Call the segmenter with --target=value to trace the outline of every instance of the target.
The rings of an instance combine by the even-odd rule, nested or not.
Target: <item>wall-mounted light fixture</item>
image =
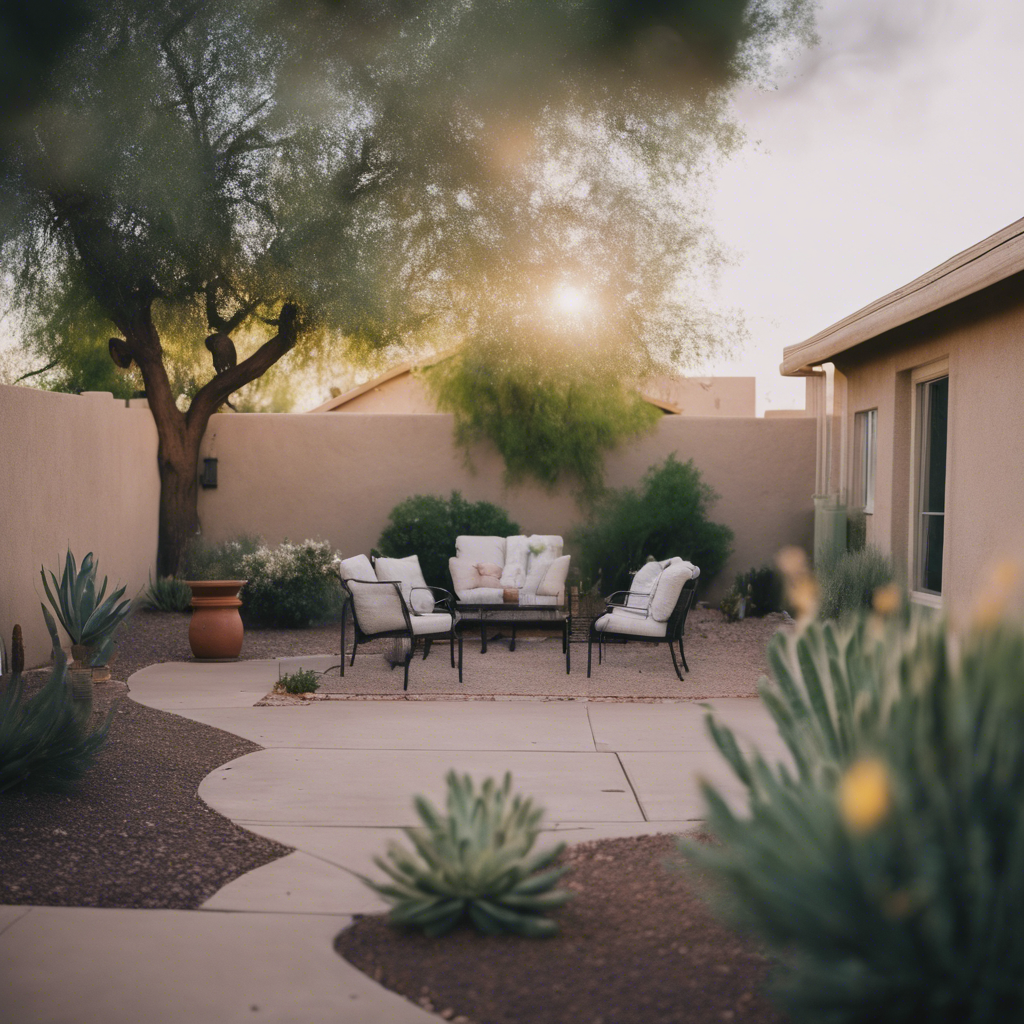
[[[199,482],[204,489],[217,488],[217,483],[218,461],[216,458],[205,458],[203,469],[199,476]]]

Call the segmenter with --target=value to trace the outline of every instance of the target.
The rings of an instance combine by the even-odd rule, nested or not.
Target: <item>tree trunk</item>
[[[180,430],[173,424],[161,425],[158,420],[159,445],[158,452],[158,465],[161,485],[159,508],[159,532],[157,556],[157,571],[159,576],[176,575],[183,567],[183,558],[187,544],[198,532],[197,495],[198,458],[202,433],[189,430],[182,421]]]

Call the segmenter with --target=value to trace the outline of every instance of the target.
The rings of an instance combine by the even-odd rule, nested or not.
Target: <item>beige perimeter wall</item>
[[[452,417],[440,414],[410,416],[351,413],[344,415],[217,415],[210,421],[201,455],[218,459],[218,488],[201,492],[199,510],[203,531],[210,539],[225,539],[243,532],[260,534],[270,542],[323,537],[347,555],[368,551],[376,543],[392,507],[412,494],[460,492],[469,500],[489,500],[505,507],[526,532],[568,534],[581,515],[567,488],[552,494],[533,484],[507,491],[503,485],[501,458],[484,447],[473,452],[474,473],[452,441]],[[708,592],[712,598],[726,590],[735,572],[768,562],[783,544],[811,545],[816,423],[811,419],[691,418],[665,416],[652,434],[611,454],[606,478],[612,486],[635,485],[648,467],[674,452],[682,461],[693,458],[708,483],[722,496],[712,515],[736,531],[735,555]]]
[[[990,577],[994,564],[1008,558],[1024,565],[1024,306],[1019,299],[1023,277],[1019,275],[907,326],[891,332],[835,361],[846,378],[847,429],[857,411],[878,409],[878,455],[874,514],[869,517],[868,541],[893,554],[901,565],[910,566],[911,535],[913,370],[939,360],[948,359],[949,387],[948,439],[943,570],[943,605],[956,616],[965,616]]]
[[[128,587],[126,596],[133,596],[145,586],[155,566],[159,488],[156,460],[157,436],[150,412],[145,408],[128,409],[109,395],[60,395],[28,388],[0,386],[0,532],[0,632],[9,650],[13,624],[22,624],[28,666],[42,664],[49,659],[50,642],[39,605],[44,596],[39,571],[41,563],[56,570],[69,545],[78,560],[90,550],[98,557],[100,574]]]

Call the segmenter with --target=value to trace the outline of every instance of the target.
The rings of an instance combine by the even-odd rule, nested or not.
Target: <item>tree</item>
[[[678,187],[697,197],[707,164],[736,138],[726,105],[731,85],[760,71],[773,47],[807,32],[809,0],[700,0],[652,5],[573,0],[406,3],[402,0],[165,0],[149,4],[82,1],[74,44],[63,49],[38,99],[4,122],[0,136],[0,247],[28,348],[66,370],[100,344],[119,367],[140,377],[158,429],[161,488],[158,572],[172,573],[196,527],[197,451],[210,416],[239,389],[260,378],[303,339],[305,355],[336,347],[361,355],[502,334],[535,338],[536,297],[570,261],[622,302],[614,323],[639,323],[630,338],[630,372],[696,342],[666,327],[671,287],[685,267],[715,254],[681,218],[654,232],[637,227],[657,193]],[[641,309],[633,286],[642,281],[661,305]],[[632,165],[625,174],[607,164],[611,143]],[[609,237],[600,247],[586,221],[600,208],[596,229]]]

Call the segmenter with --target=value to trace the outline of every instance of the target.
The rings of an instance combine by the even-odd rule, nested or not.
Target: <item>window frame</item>
[[[874,505],[877,476],[877,451],[878,407],[855,411],[853,419],[853,450],[851,458],[852,473],[851,486],[851,500],[854,507],[863,509],[864,513],[870,515],[874,513]]]
[[[922,397],[927,395],[927,385],[950,376],[948,357],[915,368],[911,374],[912,387],[910,511],[908,555],[908,574],[910,598],[917,603],[941,609],[944,593],[922,589],[924,532],[921,528],[921,518],[925,514],[922,509],[927,478],[925,465],[928,453],[925,446],[927,436],[925,420],[930,411],[930,404]],[[950,411],[947,403],[945,476],[943,500],[943,559],[945,563],[946,537],[946,508],[948,501],[950,438]],[[945,573],[941,582],[945,584]]]

